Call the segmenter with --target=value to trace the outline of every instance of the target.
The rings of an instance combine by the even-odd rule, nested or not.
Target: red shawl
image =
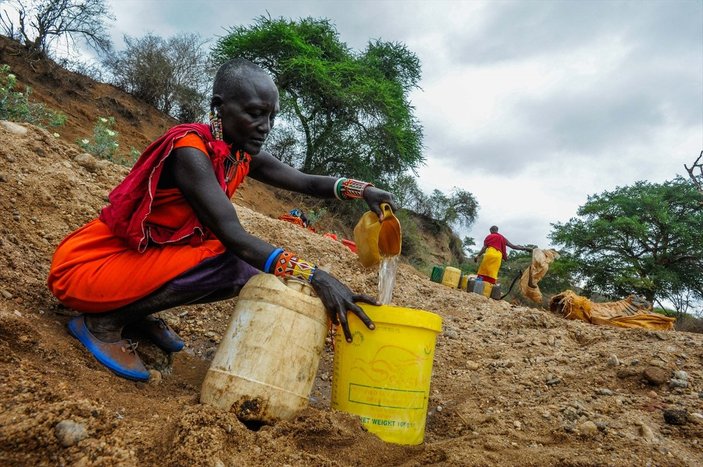
[[[206,229],[195,216],[175,231],[152,231],[147,224],[146,220],[151,211],[152,204],[165,159],[170,155],[174,145],[174,141],[190,132],[196,132],[205,143],[218,181],[224,190],[226,186],[224,175],[224,161],[231,151],[225,142],[214,139],[208,125],[196,123],[174,126],[152,144],[144,151],[127,176],[109,195],[109,205],[102,209],[100,218],[116,236],[124,239],[130,247],[140,252],[144,251],[150,242],[160,244],[188,242],[193,245],[201,244],[206,236]]]
[[[492,247],[501,252],[503,257],[503,260],[507,260],[507,241],[505,237],[498,233],[490,233],[484,240],[484,247]]]

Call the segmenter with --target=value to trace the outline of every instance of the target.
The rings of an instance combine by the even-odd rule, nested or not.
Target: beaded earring
[[[223,140],[222,120],[217,108],[212,108],[209,114],[210,124],[212,133],[215,140]]]

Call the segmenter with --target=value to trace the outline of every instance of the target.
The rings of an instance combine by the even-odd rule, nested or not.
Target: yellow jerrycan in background
[[[393,213],[391,206],[386,203],[382,203],[381,207],[384,217],[383,221],[379,221],[378,217],[373,211],[368,211],[362,215],[354,229],[354,240],[356,244],[358,257],[364,267],[371,267],[377,265],[381,262],[381,257],[399,256],[402,244],[402,236],[400,223]]]

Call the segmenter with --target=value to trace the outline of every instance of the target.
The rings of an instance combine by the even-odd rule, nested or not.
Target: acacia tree
[[[99,52],[107,52],[112,48],[105,22],[115,19],[106,0],[9,0],[4,4],[8,5],[0,12],[0,26],[5,35],[21,42],[33,54],[50,55],[51,46],[57,41],[64,40],[68,50],[74,49],[77,37],[84,39],[90,47]]]
[[[191,122],[199,119],[205,114],[207,92],[209,87],[211,67],[205,48],[206,41],[197,34],[180,34],[167,39],[152,34],[148,34],[140,38],[125,37],[126,49],[105,58],[102,62],[112,75],[112,83],[163,112],[167,113],[182,122]]]
[[[564,224],[555,223],[549,237],[557,244],[564,245],[576,265],[575,270],[585,282],[587,290],[615,296],[623,296],[635,293],[661,305],[661,300],[684,296],[699,300],[703,297],[703,214],[700,205],[703,195],[693,186],[680,176],[673,180],[658,184],[641,181],[629,186],[589,197],[587,203],[578,210],[577,217]]]
[[[306,172],[360,178],[388,187],[393,179],[424,162],[421,150],[422,131],[409,102],[408,93],[416,87],[420,77],[419,59],[402,44],[375,40],[370,42],[363,52],[353,52],[341,41],[335,28],[328,20],[308,18],[297,21],[259,17],[252,26],[235,27],[219,40],[213,50],[214,60],[220,64],[233,57],[243,57],[255,62],[272,74],[280,92],[281,110],[278,119],[285,131],[273,131],[269,145],[273,153],[284,152],[289,162]]]

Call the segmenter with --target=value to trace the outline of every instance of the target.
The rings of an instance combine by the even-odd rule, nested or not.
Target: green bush
[[[116,162],[115,157],[119,148],[119,143],[117,142],[118,132],[112,129],[115,125],[115,121],[113,117],[99,117],[94,127],[92,140],[86,138],[77,140],[77,143],[83,150],[99,158],[105,159]]]
[[[42,104],[30,102],[31,88],[27,85],[24,92],[18,91],[16,75],[12,74],[9,65],[3,64],[0,67],[0,120],[6,120],[18,122],[24,122],[43,127],[52,126],[50,127],[62,126],[66,120],[66,115],[59,112],[55,112],[48,109]]]

